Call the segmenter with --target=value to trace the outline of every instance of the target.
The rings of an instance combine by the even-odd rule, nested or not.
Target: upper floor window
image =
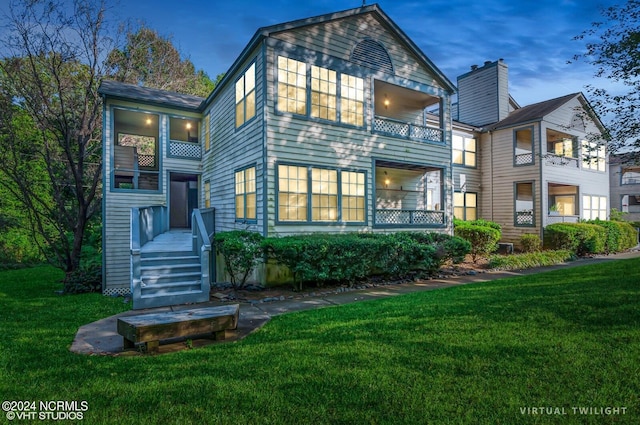
[[[453,163],[470,167],[476,167],[476,139],[466,136],[453,134],[452,139]]]
[[[281,112],[297,114],[330,121],[339,121],[346,124],[364,126],[364,79],[314,65],[308,67],[305,63],[294,59],[278,56],[277,110]]]
[[[527,128],[523,129],[519,129],[514,131],[514,163],[516,166],[521,165],[529,165],[534,164],[534,159],[533,128]]]
[[[640,184],[640,169],[623,169],[622,171],[622,175],[621,184]]]
[[[342,74],[341,77],[341,122],[353,125],[360,126],[364,126],[364,80],[358,77]]]
[[[575,139],[567,138],[563,138],[558,140],[552,140],[547,142],[547,152],[554,155],[563,157],[576,158],[578,157],[578,151]]]
[[[235,91],[236,115],[236,128],[241,126],[255,116],[256,110],[256,98],[255,89],[256,77],[255,64],[254,62],[236,82]]]
[[[302,115],[306,115],[306,64],[296,60],[279,56],[278,59],[278,109],[283,112],[295,113]]]
[[[204,146],[204,150],[207,151],[210,149],[210,115],[208,114],[204,116],[203,121]]]
[[[337,121],[337,75],[335,71],[315,66],[311,66],[311,116],[332,121]]]
[[[236,220],[256,220],[256,167],[250,167],[235,172],[235,214]]]
[[[194,143],[199,143],[199,136],[198,121],[194,119],[190,119],[175,117],[171,117],[169,122],[170,128],[170,140]]]
[[[595,142],[591,142],[584,140],[582,142],[582,156],[583,168],[602,172],[606,171],[606,151],[604,145],[600,145]]]

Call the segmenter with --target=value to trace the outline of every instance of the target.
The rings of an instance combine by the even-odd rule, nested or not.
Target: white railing
[[[188,159],[201,159],[201,147],[199,143],[195,143],[178,141],[170,140],[169,147],[169,155],[174,157],[178,157]]]
[[[579,221],[580,217],[576,215],[548,215],[547,218],[547,225],[551,224],[560,223],[576,223]]]
[[[579,162],[577,158],[556,155],[554,154],[547,154],[545,157],[546,164],[550,165],[559,166],[563,166],[573,168],[579,168]]]
[[[375,222],[376,225],[406,225],[411,226],[434,225],[440,226],[445,224],[445,216],[444,211],[422,210],[404,210],[376,209]]]
[[[404,122],[399,120],[384,117],[376,116],[375,115],[373,123],[373,131],[376,132],[388,135],[410,139],[416,139],[422,141],[427,141],[442,142],[444,133],[442,129],[411,123]]]

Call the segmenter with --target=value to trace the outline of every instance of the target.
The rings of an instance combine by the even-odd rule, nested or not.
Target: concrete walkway
[[[261,327],[274,316],[291,312],[346,304],[456,286],[472,283],[484,282],[502,278],[528,275],[552,270],[606,262],[621,259],[640,258],[640,248],[628,252],[580,260],[556,266],[538,268],[519,271],[497,271],[417,282],[392,285],[383,285],[366,289],[333,293],[324,293],[314,297],[295,298],[269,302],[240,303],[240,311],[238,327],[235,331],[227,331],[227,338],[224,342],[239,340]],[[82,326],[77,333],[70,350],[75,353],[109,355],[138,355],[136,351],[123,351],[123,339],[117,332],[117,317],[150,313],[165,312],[232,304],[212,301],[205,303],[129,311]],[[187,348],[184,341],[169,342],[160,346],[159,353],[171,352]],[[193,348],[216,342],[208,339],[192,340]]]

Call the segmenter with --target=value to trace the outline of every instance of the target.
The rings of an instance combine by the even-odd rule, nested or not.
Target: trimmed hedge
[[[471,244],[471,251],[472,259],[475,263],[479,257],[488,257],[489,254],[497,249],[497,245],[501,237],[500,226],[496,223],[480,220],[473,222],[456,221],[454,228],[454,232],[455,236],[465,239]]]
[[[585,223],[556,223],[546,227],[544,231],[544,245],[545,249],[560,250],[568,250],[580,256],[591,254],[605,253],[606,241],[606,233],[603,227],[595,224]]]
[[[300,288],[304,282],[315,282],[320,285],[330,282],[343,282],[352,283],[370,276],[381,274],[390,277],[401,277],[415,270],[419,270],[429,273],[436,272],[445,261],[458,261],[464,257],[471,247],[466,242],[452,236],[415,232],[399,232],[387,234],[374,233],[324,234],[304,235],[268,238],[264,240],[262,246],[269,257],[288,267],[293,274],[295,282]]]
[[[630,223],[618,221],[605,221],[597,219],[590,221],[586,223],[594,224],[605,229],[605,243],[604,252],[609,253],[613,253],[623,251],[635,247],[637,244],[637,231]]]

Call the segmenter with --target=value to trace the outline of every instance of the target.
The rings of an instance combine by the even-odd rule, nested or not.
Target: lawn
[[[639,423],[640,415],[640,259],[609,262],[528,276],[279,316],[245,340],[157,356],[113,357],[75,355],[68,350],[78,326],[127,309],[121,300],[96,295],[56,296],[61,274],[47,267],[0,272],[0,392],[3,400],[56,401],[86,401],[83,424],[178,424],[201,423],[246,424],[456,424]],[[574,413],[573,407],[590,410]]]

